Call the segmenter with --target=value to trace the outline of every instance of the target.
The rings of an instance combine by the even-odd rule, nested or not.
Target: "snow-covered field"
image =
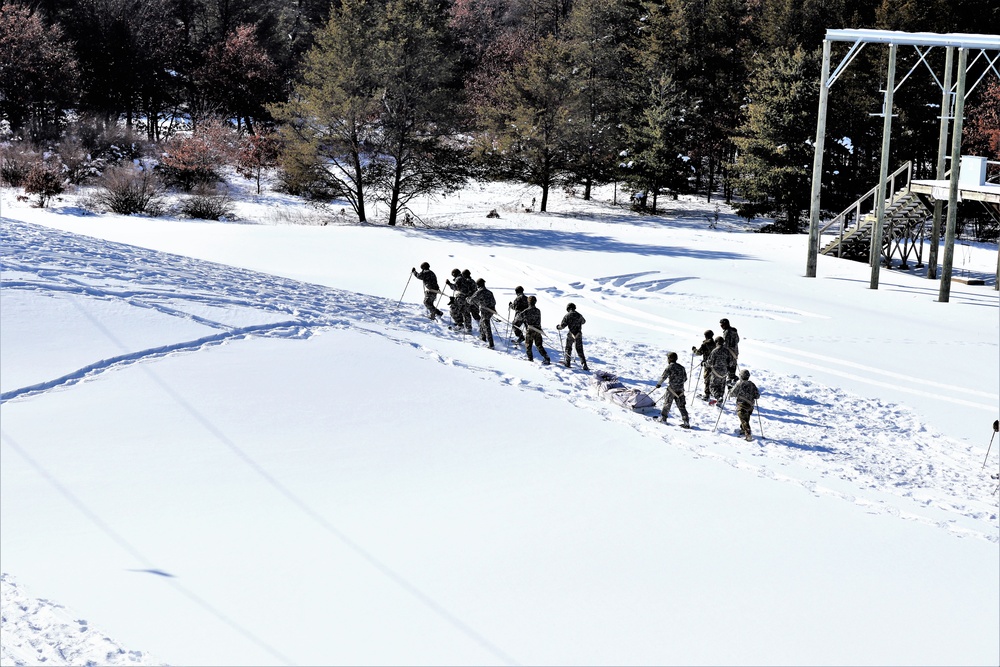
[[[723,207],[718,229],[707,228],[716,204],[690,199],[663,202],[670,214],[647,218],[609,205],[610,191],[591,202],[554,195],[548,214],[523,212],[537,192],[508,185],[479,185],[414,207],[421,223],[408,228],[330,223],[299,201],[239,184],[238,220],[224,223],[86,214],[71,195],[40,211],[2,192],[2,288],[0,292],[0,528],[3,664],[994,664],[1000,662],[1000,533],[996,487],[1000,442],[982,467],[1000,405],[1000,305],[994,285],[997,246],[962,244],[956,251],[956,273],[987,278],[986,288],[953,283],[951,303],[937,303],[937,283],[909,273],[882,270],[880,290],[869,290],[866,266],[821,256],[818,279],[804,279],[806,237],[753,234]],[[408,273],[425,260],[443,281],[456,266],[486,279],[504,310],[517,284],[538,297],[550,354],[561,360],[556,324],[571,300],[586,318],[585,343],[592,370],[614,370],[627,385],[651,391],[673,350],[687,367],[704,330],[727,316],[741,334],[741,360],[763,392],[751,444],[738,437],[731,405],[722,414],[690,396],[692,432],[626,411],[594,394],[591,373],[529,362],[499,334],[497,351],[424,317],[419,286]]]

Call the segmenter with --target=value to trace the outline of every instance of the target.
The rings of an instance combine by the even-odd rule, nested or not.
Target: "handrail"
[[[843,211],[832,219],[825,225],[820,228],[819,235],[839,222],[840,226],[840,235],[838,251],[838,258],[841,254],[845,232],[844,221],[850,212],[855,211],[855,227],[860,227],[862,218],[861,213],[862,203],[870,197],[875,197],[880,186],[876,185]],[[885,179],[890,185],[890,201],[897,191],[895,185],[896,179],[903,171],[907,171],[906,180],[906,186],[908,190],[911,179],[912,169],[912,161],[907,161]]]

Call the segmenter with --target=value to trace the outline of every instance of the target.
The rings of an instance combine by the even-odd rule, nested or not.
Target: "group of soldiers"
[[[470,271],[455,268],[445,283],[453,292],[449,299],[450,314],[453,323],[449,328],[471,333],[473,318],[478,322],[480,339],[491,349],[495,348],[492,321],[494,315],[510,323],[515,345],[524,344],[528,361],[534,361],[533,347],[542,358],[544,366],[552,362],[544,347],[540,313],[535,296],[526,296],[522,286],[515,287],[515,298],[508,304],[513,317],[508,321],[497,313],[495,295],[487,288],[484,278],[472,279]],[[735,399],[741,432],[748,442],[752,439],[749,420],[760,394],[758,388],[750,379],[750,372],[744,369],[737,376],[740,334],[724,317],[720,322],[723,334],[717,337],[712,330],[706,330],[704,339],[699,346],[692,346],[692,355],[701,354],[701,372],[704,377],[704,393],[697,396],[712,405],[721,404],[728,395]],[[682,427],[691,428],[684,390],[688,379],[687,371],[678,361],[678,355],[672,351],[668,356],[668,364],[656,386],[668,385],[659,420],[666,422],[672,405],[676,403],[683,420]],[[582,326],[587,322],[573,304],[566,306],[567,313],[555,328],[567,331],[564,347],[564,366],[571,367],[572,354],[575,349],[584,370],[589,370],[583,348]],[[423,283],[425,306],[432,321],[445,315],[436,305],[441,290],[435,274],[425,261],[418,272],[415,267],[411,269],[411,274]]]
[[[448,328],[472,333],[472,319],[477,320],[480,338],[493,350],[495,346],[492,319],[495,315],[510,324],[514,338],[511,342],[517,345],[524,344],[528,361],[533,361],[535,349],[542,358],[542,365],[551,364],[551,359],[543,344],[543,331],[541,327],[541,315],[535,296],[526,296],[522,286],[515,287],[515,299],[509,303],[509,312],[514,313],[511,321],[497,314],[496,299],[492,291],[487,288],[484,278],[473,280],[469,269],[461,270],[456,268],[451,273],[452,279],[446,279],[445,283],[453,292],[449,299],[449,309],[453,324]],[[583,347],[582,327],[586,322],[585,318],[577,312],[575,304],[571,303],[566,306],[567,313],[555,329],[567,331],[565,344],[563,365],[572,367],[572,353],[574,348],[584,370],[589,370]],[[414,266],[410,273],[423,283],[424,295],[423,303],[431,320],[443,317],[445,313],[436,307],[436,301],[442,292],[435,274],[427,262],[422,262],[419,273]]]
[[[701,355],[700,371],[704,378],[704,393],[697,396],[711,405],[720,404],[728,396],[735,398],[741,433],[747,441],[752,440],[750,418],[760,394],[758,387],[750,379],[750,372],[744,368],[737,377],[740,338],[737,329],[732,326],[726,317],[719,321],[724,335],[716,336],[712,330],[706,330],[701,345],[692,347],[692,357],[697,354]],[[668,356],[668,364],[656,386],[660,388],[666,381],[667,387],[660,419],[666,423],[672,403],[676,403],[682,417],[682,427],[690,428],[684,390],[688,379],[686,370],[678,361],[678,355],[672,351]]]

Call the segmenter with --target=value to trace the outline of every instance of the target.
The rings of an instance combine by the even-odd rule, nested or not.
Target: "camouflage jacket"
[[[415,277],[422,281],[425,292],[439,292],[439,285],[435,273],[429,269],[415,273]]]
[[[491,314],[496,312],[495,309],[496,304],[494,295],[490,290],[485,287],[477,289],[468,299],[468,303],[477,305],[481,309],[488,310]]]
[[[740,340],[737,329],[731,326],[723,334],[725,348],[726,347],[731,350],[734,354],[739,355],[739,349],[738,345]]]
[[[563,318],[560,324],[557,328],[567,328],[573,335],[578,335],[582,332],[582,327],[586,322],[585,318],[576,311],[569,311]]]
[[[731,389],[731,395],[735,397],[738,402],[750,406],[761,396],[756,385],[750,380],[741,380]]]
[[[715,348],[715,344],[713,339],[705,339],[699,347],[695,348],[695,353],[700,354],[702,358],[702,364],[707,363],[710,354]]]
[[[710,354],[707,361],[707,366],[712,369],[717,373],[721,375],[727,374],[732,353],[723,345],[714,348]]]
[[[516,295],[514,299],[510,302],[509,306],[515,313],[519,313],[528,308],[528,298],[523,294],[519,294],[521,295]]]
[[[455,287],[456,291],[461,293],[461,296],[468,297],[472,295],[477,289],[476,282],[470,277],[460,276],[455,279]]]
[[[530,306],[525,309],[517,313],[514,318],[513,323],[518,325],[522,324],[540,331],[541,329],[541,317],[540,310],[536,307]]]
[[[676,395],[681,394],[684,390],[685,384],[687,380],[687,373],[684,367],[676,362],[671,362],[664,371],[661,377],[660,384],[662,384],[666,381],[668,388]]]

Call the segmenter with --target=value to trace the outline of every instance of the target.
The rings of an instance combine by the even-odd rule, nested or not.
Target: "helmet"
[[[743,380],[748,380],[750,376],[750,372],[747,370],[742,370],[740,374],[740,379]]]
[[[705,338],[708,339],[713,339],[714,337],[714,332],[711,330],[706,330],[704,333]]]
[[[722,318],[720,321],[720,326],[724,329],[725,329],[729,328],[730,324],[729,320],[726,318]]]
[[[423,262],[420,266],[421,269],[426,270],[430,268],[430,266],[428,262]]]
[[[517,286],[514,291],[515,291],[516,294],[523,294],[524,290],[525,289],[521,286]]]
[[[480,278],[476,280],[476,285],[480,287],[485,287],[485,280],[482,278]]]
[[[534,297],[534,295],[528,297],[528,301],[529,305],[535,305],[537,300],[535,295]]]
[[[720,336],[719,336],[714,339],[717,346],[718,345],[723,345],[724,343],[724,338]]]
[[[567,311],[574,311],[577,309],[576,308],[575,304],[571,303],[569,303],[566,308]]]
[[[670,352],[667,357],[669,363],[670,362],[676,362],[678,359],[678,355],[674,352]]]
[[[461,274],[462,276],[467,277],[471,277],[471,271],[468,269],[466,269],[461,272]]]
[[[453,277],[457,277],[461,275],[461,271],[456,268],[452,270],[451,274]]]

